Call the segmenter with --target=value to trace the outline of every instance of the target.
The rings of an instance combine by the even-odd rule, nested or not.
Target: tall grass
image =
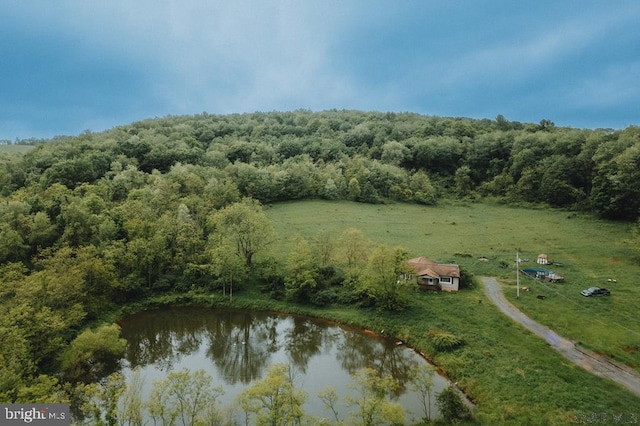
[[[604,222],[588,217],[560,211],[524,209],[486,203],[449,203],[435,207],[397,204],[389,205],[369,205],[344,202],[303,201],[270,205],[267,211],[281,237],[275,247],[284,257],[289,249],[290,236],[300,234],[310,238],[322,231],[334,232],[336,236],[349,227],[359,228],[371,242],[405,246],[411,256],[427,256],[439,261],[454,261],[475,275],[490,275],[499,277],[510,300],[528,315],[565,336],[637,368],[640,363],[640,324],[637,320],[636,307],[640,290],[634,284],[640,269],[634,262],[628,224]],[[478,403],[477,417],[484,424],[564,424],[586,413],[637,413],[640,399],[613,383],[591,375],[563,358],[544,342],[497,311],[477,286],[454,294],[416,293],[411,310],[387,315],[338,308],[309,310],[311,313],[394,333],[435,361]],[[540,252],[565,266],[551,268],[567,278],[563,284],[542,283],[522,277],[520,285],[532,288],[516,299],[515,260],[516,248],[531,267]],[[430,329],[444,330],[464,339],[464,346],[451,352],[437,353],[429,338]],[[605,284],[613,290],[611,298],[585,298],[579,294],[581,289]],[[544,301],[535,297],[541,294],[545,296]]]

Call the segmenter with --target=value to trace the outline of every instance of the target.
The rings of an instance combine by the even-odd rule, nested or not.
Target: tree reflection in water
[[[284,336],[284,344],[290,363],[294,366],[302,373],[306,373],[309,359],[316,355],[326,352],[329,352],[339,339],[340,335],[332,331],[328,324],[304,317],[296,317],[292,317],[293,322],[293,326],[285,331]]]
[[[169,308],[138,313],[121,321],[122,335],[128,341],[126,359],[131,369],[152,365],[167,373],[190,356],[200,353],[202,358],[209,361],[208,365],[189,365],[193,370],[203,368],[215,376],[216,383],[249,385],[253,380],[263,379],[270,364],[288,362],[310,382],[317,381],[318,375],[338,375],[340,366],[344,376],[349,376],[366,367],[375,369],[381,376],[390,375],[400,383],[399,396],[407,390],[410,369],[415,367],[422,361],[416,354],[404,347],[398,347],[393,341],[364,334],[356,330],[312,318],[289,315],[281,315],[263,312],[196,308]],[[331,357],[333,362],[317,362],[324,357]],[[314,369],[332,371],[308,371],[310,364],[315,365]]]
[[[336,358],[340,363],[343,369],[352,375],[362,368],[371,368],[377,371],[380,377],[391,375],[399,384],[396,396],[406,391],[411,369],[419,366],[419,361],[413,356],[407,356],[411,353],[403,347],[398,347],[395,340],[373,337],[354,330],[345,330],[345,338],[338,347]]]
[[[208,345],[206,352],[208,358],[212,360],[217,368],[219,376],[228,384],[234,384],[238,382],[247,384],[261,377],[270,360],[272,354],[278,351],[279,347],[277,339],[277,317],[267,316],[260,318],[253,312],[247,311],[222,311],[217,314],[217,321],[202,332]]]

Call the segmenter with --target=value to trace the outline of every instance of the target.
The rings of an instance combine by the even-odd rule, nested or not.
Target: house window
[[[445,283],[450,284],[451,282],[451,277],[440,277],[439,279],[441,283]]]

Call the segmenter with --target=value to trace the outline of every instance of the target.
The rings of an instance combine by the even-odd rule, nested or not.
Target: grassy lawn
[[[629,224],[605,222],[565,212],[516,208],[486,203],[449,203],[436,207],[397,204],[389,205],[372,205],[341,202],[303,201],[271,205],[267,211],[281,237],[276,248],[284,256],[288,251],[291,236],[298,234],[311,238],[321,231],[341,232],[348,227],[357,227],[374,243],[405,246],[411,256],[425,255],[439,261],[454,261],[475,275],[491,275],[499,278],[509,299],[528,315],[565,336],[635,367],[640,366],[640,323],[635,309],[640,291],[634,284],[640,268],[633,263]],[[355,324],[389,330],[432,358],[478,403],[478,418],[484,423],[541,424],[560,424],[573,421],[575,414],[637,412],[640,400],[615,384],[593,376],[565,360],[543,341],[509,320],[490,304],[479,287],[453,294],[417,293],[411,311],[381,316],[374,312],[337,309],[317,310],[316,314]],[[550,268],[567,278],[564,283],[548,284],[521,277],[521,285],[533,288],[516,298],[514,261],[517,248],[528,262],[523,265],[534,266],[537,255],[542,252],[565,266]],[[432,328],[445,330],[464,338],[466,346],[450,353],[435,353],[426,334]],[[585,298],[578,293],[585,287],[605,285],[613,291],[610,298]],[[544,300],[536,299],[539,294],[547,296]]]

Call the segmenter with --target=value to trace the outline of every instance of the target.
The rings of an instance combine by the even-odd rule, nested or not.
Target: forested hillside
[[[591,211],[606,219],[637,220],[640,207],[640,127],[630,127],[622,131],[559,128],[546,119],[537,124],[510,122],[500,116],[495,120],[433,117],[407,113],[375,113],[351,111],[297,111],[218,116],[206,114],[146,120],[99,133],[86,132],[76,137],[60,137],[41,144],[23,155],[0,156],[0,342],[0,401],[35,401],[57,393],[66,398],[51,375],[64,370],[64,379],[73,381],[92,373],[99,377],[104,361],[123,347],[114,328],[104,328],[93,334],[82,333],[69,345],[88,320],[96,319],[120,303],[142,298],[145,294],[227,284],[227,276],[247,274],[270,232],[259,203],[308,198],[345,199],[368,203],[403,202],[434,204],[443,197],[495,197],[510,202],[546,203],[550,206]],[[289,283],[265,266],[259,271],[263,282],[291,290],[299,300],[309,301],[308,281]],[[334,270],[324,269],[325,281],[336,280]],[[241,260],[225,255],[237,251]],[[233,237],[251,235],[250,241]],[[380,256],[394,257],[382,251]]]
[[[76,137],[60,137],[40,146],[17,162],[4,159],[0,182],[3,196],[10,196],[15,190],[37,195],[58,182],[71,191],[89,183],[104,192],[100,196],[108,202],[122,202],[134,190],[145,188],[151,183],[165,182],[176,197],[183,199],[191,195],[214,197],[217,208],[225,203],[224,197],[249,196],[264,202],[313,197],[353,200],[372,203],[394,200],[432,204],[442,195],[463,197],[496,196],[507,200],[546,203],[552,206],[591,210],[605,218],[633,220],[638,216],[640,175],[638,171],[640,128],[634,126],[620,131],[559,128],[547,119],[535,124],[511,123],[499,115],[496,120],[476,120],[461,118],[442,118],[406,113],[372,113],[352,111],[328,111],[316,113],[302,110],[293,112],[169,117],[138,122],[97,134],[88,132]]]

